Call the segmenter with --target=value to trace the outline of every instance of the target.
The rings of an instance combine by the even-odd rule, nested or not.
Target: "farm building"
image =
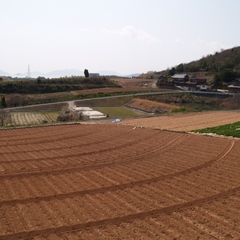
[[[174,74],[172,77],[172,83],[175,84],[181,84],[189,81],[189,76],[186,74]]]
[[[206,78],[194,76],[195,77],[190,77],[186,74],[176,74],[172,76],[173,80],[172,81],[173,84],[178,85],[178,87],[184,90],[189,91],[206,91],[212,87],[208,84],[207,85],[207,80]]]
[[[228,88],[229,92],[232,93],[240,93],[240,86],[234,85],[229,85]]]
[[[81,115],[90,119],[97,119],[106,118],[107,116],[102,113],[98,111],[96,111],[89,107],[74,107],[74,109],[77,113],[78,111],[78,114],[83,114]]]
[[[233,85],[229,85],[228,88],[229,92],[234,93],[240,93],[240,79],[238,78],[239,79],[235,79],[232,84]]]

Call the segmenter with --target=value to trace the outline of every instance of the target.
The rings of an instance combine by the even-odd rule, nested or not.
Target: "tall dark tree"
[[[219,76],[222,81],[227,82],[231,82],[235,79],[236,75],[236,73],[231,69],[224,69],[220,72]]]
[[[10,124],[11,118],[11,116],[9,112],[7,111],[5,110],[7,109],[0,109],[0,126],[6,126],[9,122]]]
[[[89,77],[89,73],[87,69],[85,69],[84,72],[85,77],[88,78]]]
[[[184,71],[184,65],[182,63],[180,64],[176,67],[176,72],[181,73],[185,72]]]
[[[6,103],[5,96],[2,96],[1,101],[1,105],[4,109],[6,107]]]
[[[176,69],[173,67],[171,67],[173,68],[168,71],[168,75],[172,76],[176,73]]]
[[[222,88],[222,84],[221,80],[219,76],[219,74],[215,74],[214,79],[214,83],[213,81],[214,85],[214,88]]]

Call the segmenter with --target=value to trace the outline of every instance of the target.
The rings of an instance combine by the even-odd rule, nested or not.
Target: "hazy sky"
[[[139,73],[155,70],[159,71],[178,64],[195,60],[218,51],[240,45],[240,13],[240,0],[0,0],[1,11],[0,16],[0,70],[13,74],[20,72],[26,72],[29,63],[32,71],[40,71],[44,73],[61,69],[77,69],[82,71],[86,68],[91,72],[96,72],[104,70],[111,70],[122,74]]]

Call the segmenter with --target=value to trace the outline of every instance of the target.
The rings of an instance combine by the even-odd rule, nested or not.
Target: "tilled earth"
[[[0,131],[0,239],[32,239],[36,240],[51,239],[240,239],[240,140],[225,138],[217,138],[206,136],[113,124],[77,124],[70,125],[4,130]]]
[[[150,128],[166,130],[181,131],[188,132],[188,131],[201,129],[209,127],[213,127],[232,123],[240,121],[240,111],[218,111],[214,112],[189,113],[182,114],[184,113],[155,117],[146,118],[128,119],[121,122],[120,124],[134,126]]]

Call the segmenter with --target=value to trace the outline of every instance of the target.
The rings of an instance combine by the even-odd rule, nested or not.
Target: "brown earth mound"
[[[240,214],[239,210],[240,202],[240,141],[223,138],[217,138],[150,129],[136,128],[112,124],[93,124],[91,125],[73,125],[4,130],[0,131],[1,144],[0,149],[0,240],[31,239],[31,240],[76,239],[181,239],[240,239]]]
[[[157,112],[169,112],[175,109],[179,108],[179,107],[173,104],[169,104],[152,101],[151,100],[141,99],[135,98],[127,103],[126,106],[134,108],[145,111],[154,113]]]

